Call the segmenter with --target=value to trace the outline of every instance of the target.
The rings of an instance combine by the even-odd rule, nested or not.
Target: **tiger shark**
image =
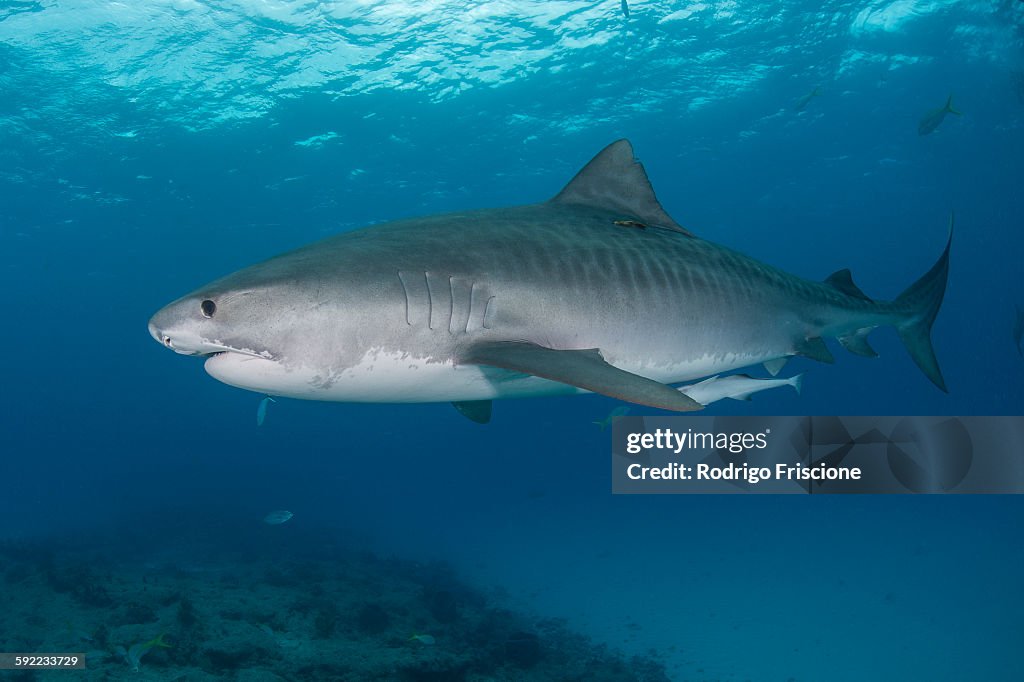
[[[934,266],[893,301],[873,301],[856,286],[848,270],[840,270],[822,282],[800,278],[694,235],[666,214],[628,140],[618,140],[601,151],[552,199],[532,205],[468,211],[388,222],[330,237],[220,278],[161,308],[149,321],[149,332],[158,342],[178,353],[205,358],[205,371],[226,384],[270,395],[313,400],[367,402],[451,402],[471,420],[488,421],[492,399],[593,392],[641,405],[675,411],[699,410],[703,405],[672,385],[762,363],[774,374],[791,355],[834,362],[824,338],[836,338],[849,352],[875,357],[866,337],[877,326],[894,326],[916,364],[937,387],[947,390],[929,336],[946,288],[950,241]]]

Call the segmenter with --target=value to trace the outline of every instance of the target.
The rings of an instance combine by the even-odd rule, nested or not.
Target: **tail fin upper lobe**
[[[951,214],[949,237],[947,244],[941,256],[931,269],[904,291],[893,303],[898,307],[909,310],[904,320],[896,326],[899,335],[914,361],[930,380],[944,392],[948,392],[932,344],[930,336],[931,328],[940,308],[946,289],[949,265],[949,256],[953,227],[953,217]]]
[[[946,111],[955,115],[961,116],[963,113],[959,111],[954,108],[952,102],[952,94],[950,94],[947,100],[945,107]]]

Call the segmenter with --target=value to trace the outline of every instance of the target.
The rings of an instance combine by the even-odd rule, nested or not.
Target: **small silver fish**
[[[285,523],[293,517],[292,512],[283,510],[269,512],[263,519],[264,523],[271,525],[277,525]]]
[[[799,394],[802,384],[803,374],[799,374],[787,379],[763,379],[755,378],[745,374],[735,374],[726,376],[714,376],[697,383],[679,388],[679,390],[704,406],[725,398],[740,400],[749,400],[751,395],[757,392],[783,386],[792,386]]]
[[[257,409],[257,426],[262,426],[265,420],[269,402],[277,402],[272,398],[266,395],[260,402]]]

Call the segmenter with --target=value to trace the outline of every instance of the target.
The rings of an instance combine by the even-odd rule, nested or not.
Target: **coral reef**
[[[668,679],[655,658],[629,660],[570,631],[559,621],[513,611],[501,604],[500,590],[487,595],[460,582],[448,566],[377,557],[365,552],[303,553],[299,544],[285,552],[263,553],[247,547],[243,561],[238,551],[213,552],[208,548],[118,556],[118,549],[43,551],[2,545],[0,555],[0,651],[73,651],[86,653],[90,680],[125,679],[137,668],[149,680],[261,680],[293,682],[317,681],[478,682],[553,680],[661,682]]]

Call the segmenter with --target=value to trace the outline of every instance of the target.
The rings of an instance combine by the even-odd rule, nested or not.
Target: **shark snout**
[[[148,324],[148,329],[151,336],[159,343],[165,347],[179,353],[188,353],[175,345],[173,335],[162,326],[158,321],[159,314],[151,319]]]
[[[202,340],[191,330],[187,324],[182,324],[178,312],[165,308],[155,314],[148,322],[148,329],[151,336],[159,343],[165,347],[178,353],[186,355],[200,354],[204,352]]]
[[[174,350],[173,342],[170,336],[166,334],[155,324],[153,320],[150,320],[148,324],[148,329],[151,336],[159,343],[170,349]]]

